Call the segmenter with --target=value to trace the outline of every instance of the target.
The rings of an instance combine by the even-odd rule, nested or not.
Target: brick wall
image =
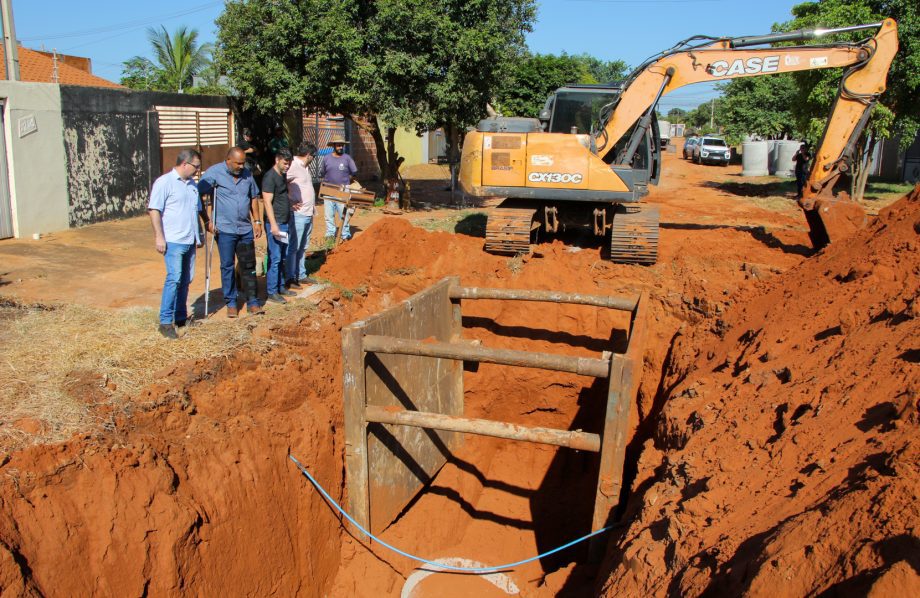
[[[304,138],[316,143],[314,134],[308,133],[317,127],[328,132],[329,129],[343,129],[350,142],[347,150],[354,160],[358,168],[357,179],[366,184],[380,179],[376,155],[376,147],[370,134],[349,119],[326,113],[317,113],[305,110],[301,112],[304,131]],[[324,145],[323,141],[317,145]]]

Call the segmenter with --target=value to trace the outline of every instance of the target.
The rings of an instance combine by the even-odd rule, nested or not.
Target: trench
[[[600,454],[544,445],[465,434],[460,448],[452,453],[436,476],[380,535],[380,539],[412,554],[440,562],[472,562],[488,567],[521,560],[552,550],[590,532],[600,463]],[[370,548],[346,546],[345,551],[355,556],[343,560],[332,589],[332,594],[369,595],[399,595],[416,597],[466,595],[499,596],[515,594],[514,589],[529,595],[587,595],[593,593],[598,566],[589,559],[589,541],[502,573],[502,584],[475,574],[433,571],[372,542]],[[602,433],[609,381],[572,374],[483,363],[464,367],[465,416],[534,426]],[[463,302],[463,338],[481,340],[482,346],[595,357],[603,350],[625,351],[629,314],[585,306],[488,301]],[[641,443],[632,436],[626,459],[636,461]],[[626,463],[625,489],[635,471],[634,463]]]

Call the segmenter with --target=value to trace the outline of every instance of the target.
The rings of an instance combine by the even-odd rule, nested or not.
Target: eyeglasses
[[[200,161],[198,164],[188,163],[189,162],[185,163],[193,167],[196,171],[200,170],[201,166],[201,165]]]

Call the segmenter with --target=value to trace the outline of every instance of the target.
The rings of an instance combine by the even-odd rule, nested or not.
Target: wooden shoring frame
[[[547,291],[462,287],[458,277],[448,277],[393,307],[343,329],[346,472],[349,506],[354,519],[374,534],[384,529],[434,476],[461,441],[461,434],[474,434],[600,452],[600,472],[596,491],[592,530],[603,528],[620,497],[631,406],[637,394],[645,342],[646,295],[616,297]],[[569,372],[609,380],[604,425],[600,433],[528,427],[515,424],[463,417],[463,362],[485,362]],[[626,311],[631,314],[626,353],[605,352],[601,359],[485,348],[462,342],[462,299],[517,300],[586,305]]]

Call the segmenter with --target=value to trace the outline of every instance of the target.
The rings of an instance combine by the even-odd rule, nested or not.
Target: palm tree
[[[170,91],[183,92],[185,88],[191,85],[193,76],[197,74],[210,63],[211,44],[197,45],[198,31],[180,25],[171,36],[162,25],[160,29],[148,28],[147,33],[155,58],[158,63],[163,75],[163,80]]]

